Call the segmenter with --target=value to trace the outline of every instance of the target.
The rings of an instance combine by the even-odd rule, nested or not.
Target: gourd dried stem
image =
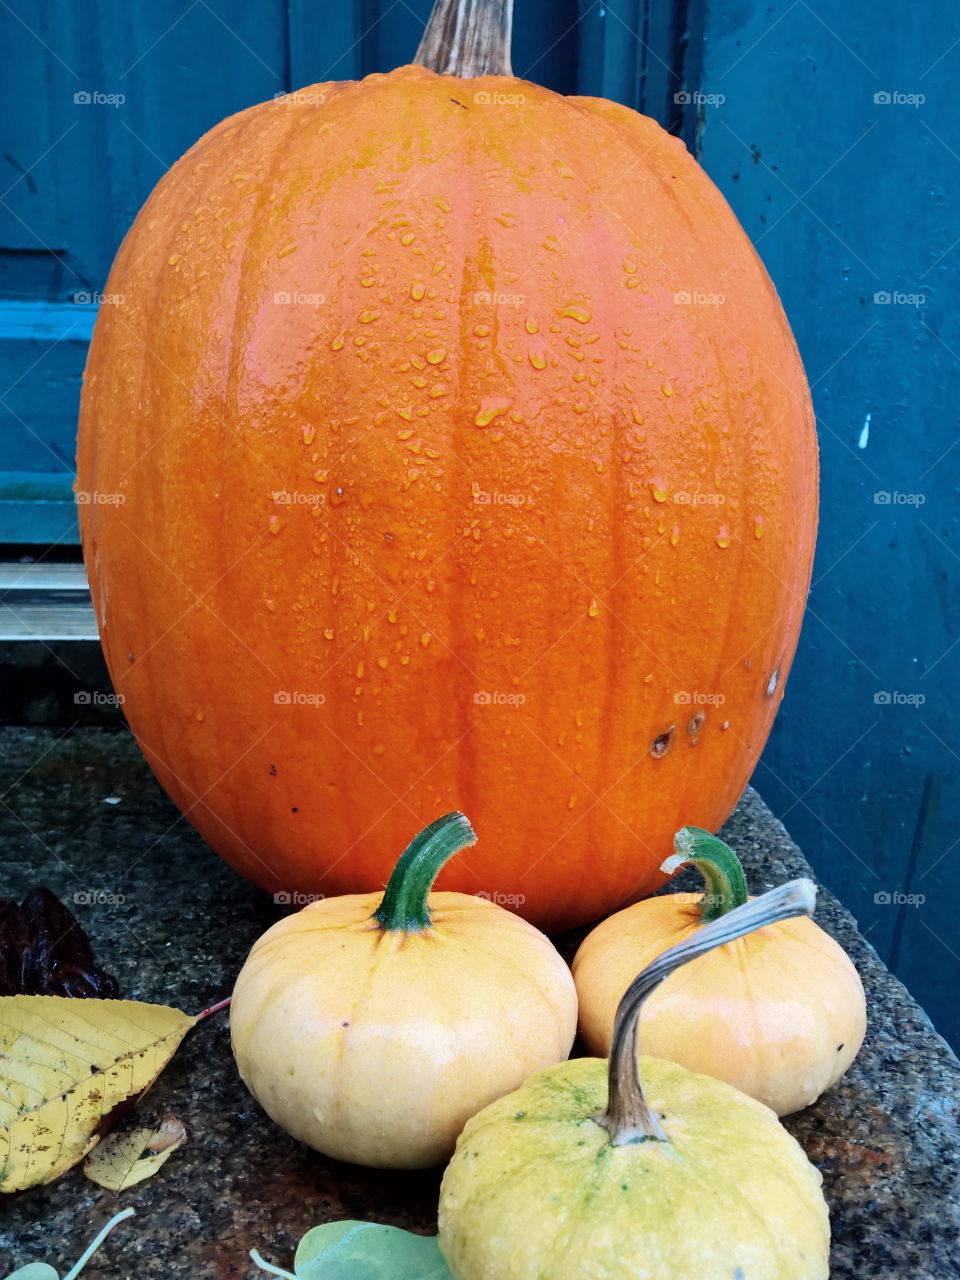
[[[786,883],[733,910],[699,929],[688,939],[668,949],[641,972],[626,991],[617,1010],[609,1061],[608,1108],[593,1119],[608,1130],[613,1146],[648,1140],[669,1141],[656,1115],[645,1099],[639,1074],[636,1041],[638,1020],[644,1000],[663,981],[681,966],[716,948],[755,930],[797,916],[813,914],[817,889],[809,879],[801,878]]]
[[[513,0],[437,0],[413,62],[439,73],[466,78],[490,75],[513,76],[510,58]]]
[[[747,903],[748,897],[745,876],[737,855],[724,841],[706,830],[689,826],[679,829],[674,838],[675,854],[661,864],[660,870],[672,875],[682,866],[690,864],[697,868],[706,882],[705,893],[700,903],[700,913],[703,923],[708,923]]]

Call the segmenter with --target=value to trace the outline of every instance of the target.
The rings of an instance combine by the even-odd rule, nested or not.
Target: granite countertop
[[[103,1223],[121,1207],[134,1206],[137,1216],[121,1224],[85,1270],[84,1277],[249,1280],[262,1275],[247,1258],[251,1247],[288,1269],[299,1237],[313,1225],[339,1218],[371,1219],[421,1231],[434,1232],[440,1171],[383,1173],[330,1161],[291,1140],[259,1110],[237,1076],[230,1051],[226,1014],[205,1019],[188,1037],[141,1107],[182,1117],[190,1137],[155,1177],[115,1197],[72,1170],[49,1186],[5,1197],[0,1210],[0,1278],[29,1261],[46,1261],[65,1272]],[[20,898],[36,883],[46,884],[71,907],[92,939],[100,965],[117,976],[124,997],[172,1004],[194,1014],[226,995],[251,944],[280,913],[270,897],[240,879],[212,854],[161,792],[127,732],[100,729],[60,730],[0,729],[0,894]],[[814,1106],[786,1121],[823,1176],[832,1216],[832,1280],[944,1280],[960,1276],[960,1064],[921,1010],[859,934],[855,922],[831,895],[821,890],[816,918],[853,956],[868,992],[869,1028],[863,1051],[843,1080]],[[748,791],[722,834],[741,854],[753,892],[812,870],[754,791]],[[98,905],[75,904],[74,894],[113,895]],[[583,932],[557,940],[568,959]]]

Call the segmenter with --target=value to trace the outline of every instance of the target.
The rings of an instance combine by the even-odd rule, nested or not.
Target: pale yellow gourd
[[[866,1030],[866,1002],[860,975],[842,947],[810,918],[787,920],[707,953],[665,982],[646,1002],[638,1021],[638,1052],[669,1060],[731,1084],[785,1116],[810,1104],[841,1077],[860,1050]],[[634,976],[663,950],[691,936],[700,927],[747,901],[746,881],[736,853],[718,837],[698,828],[684,827],[675,835],[675,853],[660,869],[673,873],[686,864],[694,864],[707,881],[705,894],[670,893],[642,901],[610,916],[587,936],[574,958],[573,971],[578,991],[580,1030],[591,1052],[602,1056],[609,1052],[617,1006]]]
[[[432,824],[413,841],[398,862],[385,893],[354,894],[317,901],[274,925],[254,945],[237,979],[231,1010],[232,1045],[241,1077],[268,1114],[291,1135],[332,1157],[371,1166],[419,1169],[447,1159],[465,1122],[486,1104],[517,1087],[529,1075],[568,1056],[576,1030],[576,995],[570,971],[547,938],[528,922],[485,899],[460,893],[429,892],[440,867],[456,852],[476,839],[464,815],[454,812]]]
[[[651,1057],[638,1059],[644,1085],[641,1090],[635,1049],[637,1016],[646,994],[682,964],[749,931],[813,909],[814,887],[802,879],[776,889],[699,930],[693,937],[663,954],[636,979],[619,1005],[611,1060],[579,1059],[546,1069],[475,1116],[466,1126],[442,1181],[439,1218],[440,1244],[455,1280],[825,1280],[829,1273],[829,1224],[819,1174],[771,1110],[722,1082]]]

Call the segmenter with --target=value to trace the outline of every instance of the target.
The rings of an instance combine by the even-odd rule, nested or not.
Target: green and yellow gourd
[[[439,1218],[440,1243],[455,1280],[804,1280],[825,1280],[829,1273],[829,1223],[819,1174],[770,1109],[725,1083],[662,1060],[636,1056],[636,1024],[645,996],[683,964],[755,929],[812,911],[816,891],[808,880],[796,880],[735,909],[661,955],[636,978],[619,1005],[610,1059],[579,1059],[545,1069],[473,1117],[465,1126],[442,1182]]]

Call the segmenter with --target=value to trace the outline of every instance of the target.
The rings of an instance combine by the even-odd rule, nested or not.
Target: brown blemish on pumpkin
[[[687,732],[692,737],[698,734],[704,725],[706,717],[705,712],[700,711],[692,717],[687,726]]]
[[[650,753],[654,758],[659,759],[666,755],[672,745],[676,732],[676,725],[672,725],[669,729],[654,739],[650,749]]]

